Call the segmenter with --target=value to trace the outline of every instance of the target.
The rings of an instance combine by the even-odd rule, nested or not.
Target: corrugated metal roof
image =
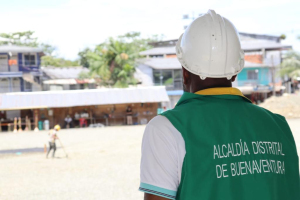
[[[81,67],[41,67],[41,70],[48,76],[52,79],[74,79],[78,78],[79,74],[82,72],[88,73],[89,71],[88,69],[80,66]]]
[[[49,80],[43,81],[43,84],[47,84],[52,85],[50,84],[57,85],[67,85],[78,84],[91,83],[95,83],[95,80],[93,79],[85,79],[81,80],[77,79],[55,79],[53,80]]]
[[[64,84],[68,85],[77,84],[76,79],[55,79],[53,80],[49,80],[43,81],[43,84],[52,84],[56,85],[54,84],[61,85],[66,85]]]
[[[100,89],[82,90],[60,91],[25,92],[11,93],[0,94],[0,110],[14,110],[36,108],[49,108],[64,107],[83,106],[96,105],[119,104],[133,103],[160,102],[168,102],[169,100],[166,90],[164,86],[155,86],[151,87],[146,87],[124,88],[108,88]]]
[[[175,46],[171,46],[173,47],[160,47],[154,48],[144,51],[140,52],[140,55],[159,55],[164,54],[162,55],[167,54],[176,54]]]
[[[4,45],[0,46],[0,53],[9,53],[7,52],[16,53],[41,53],[44,51],[40,48],[32,47],[21,46],[11,45]]]
[[[163,69],[161,70],[170,69],[181,69],[182,67],[180,63],[177,58],[148,58],[150,59],[145,59],[138,61],[154,69]],[[271,67],[268,65],[264,64],[260,64],[248,62],[246,60],[245,64],[245,68],[250,67]]]
[[[148,66],[149,66],[154,69],[181,69],[181,65],[177,58],[149,58],[151,59],[146,59],[139,61]]]
[[[280,36],[267,35],[263,34],[259,34],[247,33],[239,32],[240,39],[241,41],[248,40],[262,40],[269,41],[280,42]]]
[[[280,36],[267,35],[263,34],[259,34],[249,33],[239,32],[240,40],[242,41],[246,40],[250,40],[254,41],[255,40],[259,40],[270,41],[279,42],[281,41]],[[159,46],[163,47],[170,46],[174,46],[178,40],[179,39],[172,39],[170,40],[166,40],[155,42],[150,42],[149,44],[155,47],[159,47]]]
[[[287,45],[279,43],[269,42],[265,42],[261,41],[263,42],[242,42],[241,45],[243,50],[246,51],[253,51],[257,50],[257,51],[262,49],[271,50],[280,50],[289,49],[293,47],[291,45]]]
[[[245,51],[251,51],[264,49],[268,50],[272,50],[279,49],[277,50],[284,49],[288,49],[292,48],[292,46],[279,43],[272,42],[258,41],[260,42],[247,41],[243,41],[245,42],[241,42],[242,49]],[[173,47],[160,47],[154,48],[144,51],[140,52],[140,55],[159,55],[172,54],[176,54],[176,50],[174,45]]]

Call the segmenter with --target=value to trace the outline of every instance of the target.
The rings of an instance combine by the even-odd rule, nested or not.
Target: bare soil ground
[[[118,127],[75,129],[63,130],[58,133],[68,153],[68,158],[65,158],[65,154],[61,148],[57,150],[57,158],[51,159],[45,159],[45,153],[0,154],[0,200],[17,200],[21,199],[32,200],[57,200],[80,199],[91,200],[95,199],[102,200],[137,200],[143,198],[143,193],[138,191],[139,183],[139,168],[142,136],[145,126],[131,126],[125,127]],[[47,132],[42,131],[38,133],[33,132],[21,133],[6,133],[0,134],[0,151],[8,149],[42,148],[48,139]],[[288,121],[294,134],[298,147],[298,155],[300,152],[300,119],[292,119]]]
[[[58,149],[56,154],[57,158],[51,159],[46,159],[44,153],[33,153],[17,155],[8,155],[0,154],[0,200],[17,200],[21,199],[32,200],[58,200],[79,199],[90,200],[94,199],[103,200],[115,200],[142,199],[142,193],[138,191],[139,183],[139,168],[141,143],[144,126],[132,126],[130,127],[113,127],[93,129],[88,128],[84,129],[62,130],[59,135],[68,154],[67,159],[62,149]],[[42,147],[48,141],[47,132],[42,132],[37,133],[33,132],[25,133],[18,133],[0,134],[0,150],[26,148]]]
[[[284,94],[283,96],[275,97],[271,97],[264,102],[258,105],[260,106],[273,112],[273,113],[277,113],[287,118],[287,119],[300,118],[300,94]]]

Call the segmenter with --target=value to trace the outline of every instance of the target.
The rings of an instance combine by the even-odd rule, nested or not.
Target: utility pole
[[[273,91],[272,92],[273,96],[276,96],[275,81],[275,68],[273,59],[273,55],[271,55],[272,70],[272,77]]]

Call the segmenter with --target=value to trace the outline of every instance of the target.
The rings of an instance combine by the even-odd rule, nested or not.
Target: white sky
[[[59,56],[69,59],[76,59],[78,51],[82,50],[86,47],[91,47],[102,42],[108,37],[120,35],[130,31],[134,31],[141,32],[144,37],[146,37],[154,34],[165,35],[165,39],[173,39],[178,38],[183,31],[183,26],[191,22],[190,20],[183,20],[181,15],[186,14],[197,16],[200,13],[207,12],[208,9],[213,9],[218,13],[232,21],[239,31],[243,32],[276,35],[286,34],[287,38],[283,43],[291,44],[295,50],[300,51],[300,40],[296,40],[296,36],[300,35],[300,1],[290,0],[199,0],[186,0],[182,1],[168,0],[153,0],[149,1],[133,0],[28,0],[0,0],[0,7],[1,27],[0,32],[5,32],[25,31],[30,30],[35,31],[35,36],[38,37],[40,42],[48,43],[57,47]]]

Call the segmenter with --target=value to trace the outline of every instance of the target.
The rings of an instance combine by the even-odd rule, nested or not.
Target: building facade
[[[233,84],[234,87],[238,87],[246,95],[251,97],[252,93],[258,92],[262,87],[264,93],[273,91],[273,86],[279,83],[280,79],[275,75],[282,58],[282,51],[293,48],[289,45],[285,45],[281,44],[280,37],[275,36],[252,34],[244,33],[240,33],[241,45],[245,53],[245,67],[237,77],[237,79]],[[136,78],[140,80],[141,84],[146,86],[151,85],[165,85],[169,96],[170,100],[169,108],[174,107],[181,96],[183,92],[182,89],[182,79],[181,66],[176,57],[175,47],[177,40],[169,40],[167,41],[162,41],[151,44],[155,47],[154,48],[144,51],[139,54],[145,57],[140,60],[136,72]],[[268,89],[266,91],[266,85]]]
[[[72,119],[72,123],[73,127],[80,127],[80,121],[82,120],[86,122],[85,126],[96,127],[99,123],[106,126],[119,125],[123,125],[127,124],[127,109],[130,105],[132,109],[132,125],[145,124],[158,114],[158,110],[163,102],[168,102],[169,100],[165,87],[135,87],[131,88],[107,88],[88,90],[48,91],[16,93],[8,93],[0,94],[1,109],[0,110],[0,125],[3,131],[14,131],[14,118],[18,118],[21,123],[18,127],[24,129],[27,125],[24,121],[29,120],[31,124],[31,130],[39,124],[39,128],[43,130],[43,124],[47,123],[52,127],[59,123],[63,128],[65,124],[65,118],[69,115]]]
[[[38,48],[20,46],[8,45],[0,46],[0,93],[15,92],[22,92],[41,91],[41,80],[42,72],[40,71],[41,57],[43,53],[42,49]]]
[[[96,88],[96,84],[95,79],[91,78],[80,78],[81,73],[82,74],[88,74],[90,70],[81,66],[61,67],[53,67],[49,66],[47,67],[41,67],[41,71],[43,72],[43,76],[42,87],[44,91],[65,90],[73,90],[90,89],[94,89]]]

